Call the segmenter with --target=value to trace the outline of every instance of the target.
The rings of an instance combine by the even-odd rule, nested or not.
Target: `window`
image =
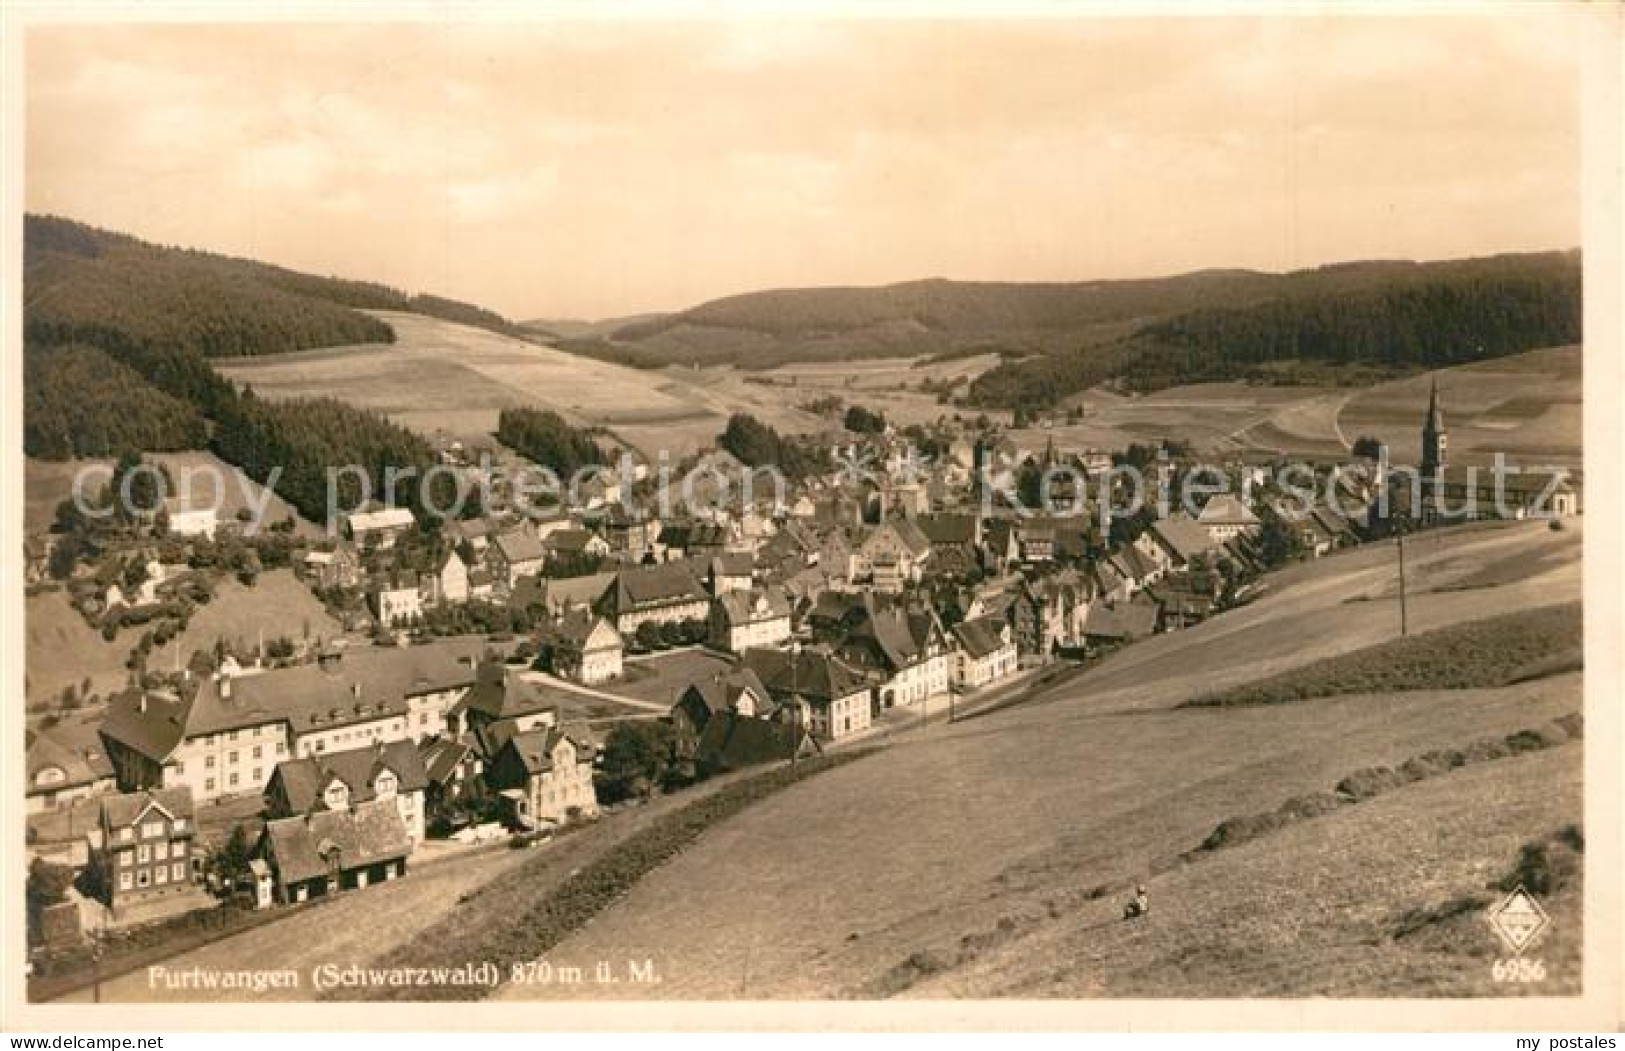
[[[141,835],[145,838],[161,838],[164,834],[165,825],[163,821],[151,821],[143,824],[141,830]]]
[[[168,881],[168,875],[169,871],[167,866],[161,865],[154,870],[154,880],[157,885],[165,885]]]
[[[256,744],[252,750],[252,757],[259,760],[262,756],[262,746]]]
[[[120,851],[117,856],[118,858],[118,865],[121,867],[127,867],[131,864],[132,856],[129,851]]]
[[[253,779],[255,783],[263,782],[263,772],[261,768],[256,768],[253,772]]]
[[[133,879],[132,874],[128,872],[120,873],[119,880],[119,886],[121,890],[126,891],[130,890],[133,885]]]
[[[228,740],[235,742],[238,738],[238,732],[234,730],[228,734]]]
[[[118,830],[117,837],[120,841],[128,842],[134,838],[134,828],[126,827]]]
[[[234,764],[239,761],[239,753],[236,749],[229,752],[227,759],[228,762]]]
[[[154,845],[154,859],[160,861],[164,861],[168,859],[169,849],[169,843],[161,841]]]
[[[239,776],[237,772],[233,772],[229,775],[228,784],[233,787],[236,787],[239,782]]]
[[[174,832],[178,833],[186,831],[187,825],[187,821],[184,817],[179,817],[174,820],[173,827]]]
[[[210,792],[214,791],[216,784],[215,779],[211,778],[205,779],[205,791]]]
[[[184,774],[184,763],[177,761],[174,765],[174,771],[177,776]]]
[[[214,768],[216,764],[216,757],[211,754],[205,757],[205,766],[208,770]]]
[[[150,862],[151,858],[151,850],[150,846],[143,844],[137,848],[137,861],[141,864],[146,864]]]
[[[286,744],[279,740],[276,744],[276,754],[279,756],[286,754]]]
[[[174,862],[171,867],[171,877],[174,882],[182,882],[186,879],[185,870],[185,865],[181,862]]]

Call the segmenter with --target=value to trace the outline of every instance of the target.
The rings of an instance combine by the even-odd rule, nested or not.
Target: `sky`
[[[1357,258],[1442,258],[1580,244],[1578,28],[1548,12],[1515,17],[1058,19],[901,21],[748,19],[451,25],[33,26],[26,37],[25,183],[29,211],[63,215],[138,236],[474,301],[513,318],[600,318],[690,306],[718,296],[771,287],[881,283],[935,276],[974,280],[1078,280],[1159,275],[1217,266],[1283,270]]]

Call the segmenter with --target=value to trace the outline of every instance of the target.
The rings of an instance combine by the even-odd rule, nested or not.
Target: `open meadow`
[[[1415,462],[1419,457],[1419,424],[1426,411],[1431,381],[1436,375],[1449,439],[1450,462],[1488,464],[1496,451],[1505,453],[1511,462],[1532,466],[1582,466],[1582,348],[1568,345],[1438,371],[1368,388],[1351,397],[1338,418],[1348,438],[1369,434],[1388,444],[1395,462]]]
[[[712,442],[725,426],[726,414],[688,398],[660,373],[640,371],[563,352],[493,332],[411,314],[375,312],[395,329],[396,343],[334,348],[218,361],[215,366],[230,379],[270,398],[331,396],[382,413],[423,434],[465,441],[485,439],[494,432],[500,410],[527,405],[552,410],[578,425],[604,427],[651,458],[661,447],[680,455]]]
[[[183,664],[195,650],[211,650],[217,641],[224,641],[238,653],[251,654],[262,639],[268,643],[285,636],[296,641],[306,638],[334,638],[343,629],[289,569],[261,573],[252,587],[231,578],[221,579],[211,603],[197,607],[179,640],[154,648],[148,659],[150,667],[167,670]],[[26,638],[26,694],[32,706],[54,699],[65,687],[89,681],[93,692],[103,695],[126,687],[130,675],[125,663],[145,627],[125,628],[109,643],[72,607],[65,592],[57,589],[26,597],[24,611]]]

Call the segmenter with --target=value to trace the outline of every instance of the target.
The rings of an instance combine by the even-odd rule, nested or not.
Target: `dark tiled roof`
[[[712,558],[710,567],[711,577],[748,577],[754,574],[755,566],[755,556],[749,552],[725,552]]]
[[[576,553],[583,552],[596,536],[593,532],[583,529],[562,529],[550,533],[545,544],[554,551]]]
[[[770,705],[774,698],[753,669],[742,665],[693,682],[683,692],[682,697],[697,696],[711,713],[733,710],[741,697],[748,692]]]
[[[765,588],[731,591],[717,597],[717,601],[728,624],[737,626],[791,615],[790,605],[783,588],[770,586]]]
[[[1202,509],[1198,519],[1199,523],[1205,525],[1231,525],[1248,526],[1257,525],[1259,520],[1235,494],[1224,493],[1213,496]]]
[[[497,535],[492,544],[509,564],[543,560],[546,553],[542,542],[525,529],[516,529]]]
[[[1006,645],[1000,633],[1000,624],[992,619],[983,617],[961,623],[952,630],[967,654],[974,659],[981,660],[996,653]]]
[[[972,514],[958,513],[940,513],[919,516],[916,520],[917,527],[933,545],[972,545],[976,542],[979,531],[976,516]]]
[[[102,824],[111,830],[132,826],[150,806],[155,804],[175,818],[191,818],[194,810],[190,788],[177,787],[133,792],[105,797],[101,803]]]
[[[328,784],[335,778],[347,784],[352,804],[373,799],[375,779],[385,770],[392,772],[398,780],[398,790],[404,793],[425,789],[428,778],[418,749],[409,739],[280,762],[273,777],[281,779],[283,792],[292,810],[301,813],[308,811],[319,801]]]
[[[798,695],[812,703],[827,703],[849,696],[866,688],[867,681],[861,672],[847,664],[834,654],[819,647],[803,648],[797,654],[775,649],[748,649],[743,656],[744,663],[754,671],[772,694],[781,702]]]
[[[529,682],[510,673],[506,666],[498,662],[488,662],[480,666],[477,681],[458,702],[454,711],[477,711],[491,718],[515,718],[557,708],[561,701],[572,699],[575,695],[570,692]]]
[[[406,713],[408,697],[468,687],[476,680],[473,666],[461,659],[458,647],[442,645],[405,648],[349,648],[335,659],[236,677],[230,682],[229,696],[223,696],[222,684],[210,678],[200,683],[186,722],[187,735],[215,733],[279,720],[290,722],[296,732],[307,732],[313,727],[329,727]]]
[[[772,720],[741,716],[731,712],[719,712],[708,721],[696,745],[696,759],[702,765],[714,770],[734,770],[763,763],[789,759],[795,748],[795,738],[791,729]]]
[[[328,858],[336,856],[338,866],[345,871],[406,857],[411,849],[409,833],[393,800],[376,800],[360,804],[350,810],[324,811],[266,822],[265,840],[282,884],[286,885],[324,876],[329,872]]]
[[[636,567],[619,572],[607,596],[612,598],[617,614],[645,608],[692,601],[708,601],[709,596],[699,581],[690,565],[685,562],[669,563]]]
[[[418,747],[420,761],[424,768],[426,778],[431,783],[444,784],[473,750],[471,746],[461,741],[448,737],[435,737],[424,740]]]
[[[1149,526],[1158,540],[1181,560],[1188,561],[1213,549],[1216,545],[1208,531],[1184,514],[1177,514],[1168,518],[1155,521]]]
[[[34,789],[34,778],[42,770],[52,767],[62,770],[65,779],[50,787],[57,788],[85,785],[112,776],[113,769],[97,733],[97,723],[90,719],[67,717],[54,726],[38,731],[28,731],[26,735],[25,767],[30,791]]]
[[[184,738],[190,699],[155,693],[121,695],[109,708],[99,731],[104,740],[118,743],[156,762],[163,763]]]

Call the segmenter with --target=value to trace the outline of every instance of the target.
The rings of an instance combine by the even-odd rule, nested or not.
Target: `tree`
[[[37,856],[29,867],[26,888],[26,904],[28,935],[31,944],[36,944],[41,940],[43,915],[47,908],[66,900],[66,894],[73,881],[73,871],[70,867],[51,863]]]
[[[846,429],[855,433],[874,434],[884,433],[886,426],[886,422],[882,414],[854,404],[847,409],[842,423]]]
[[[1304,549],[1303,541],[1298,531],[1294,529],[1274,510],[1266,507],[1261,517],[1261,528],[1258,545],[1260,560],[1267,568],[1275,568],[1301,557]]]
[[[661,625],[654,621],[642,621],[634,631],[634,640],[637,646],[645,651],[657,649],[662,646],[664,639]]]
[[[225,843],[215,848],[209,855],[206,862],[207,871],[225,888],[233,888],[250,875],[249,864],[252,859],[252,850],[244,826],[236,824]]]
[[[646,798],[663,782],[673,757],[673,730],[665,721],[639,720],[617,724],[609,733],[605,741],[601,765],[596,776],[596,787],[602,799],[611,802],[637,797]]]
[[[77,889],[88,898],[106,903],[110,902],[112,891],[112,878],[107,862],[106,854],[100,850],[91,850],[84,869],[79,874]]]
[[[1374,436],[1362,435],[1354,441],[1352,448],[1353,455],[1375,461],[1380,459],[1383,446],[1382,442]]]

